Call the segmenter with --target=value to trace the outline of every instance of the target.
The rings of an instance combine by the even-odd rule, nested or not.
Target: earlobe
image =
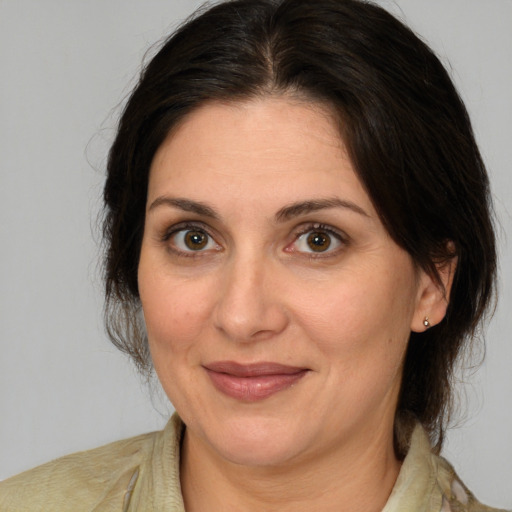
[[[450,297],[451,289],[457,265],[457,257],[454,256],[436,267],[439,277],[439,282],[435,277],[431,276],[424,271],[421,271],[418,290],[417,302],[415,312],[412,319],[411,328],[412,332],[423,332],[432,327],[440,323],[445,317]]]

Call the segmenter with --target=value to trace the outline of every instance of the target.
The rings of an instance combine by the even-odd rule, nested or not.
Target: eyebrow
[[[195,213],[199,215],[209,217],[215,219],[219,219],[218,213],[210,206],[204,203],[182,198],[175,198],[164,196],[162,196],[155,199],[148,208],[148,212],[160,206],[165,205],[185,211]]]
[[[330,198],[301,201],[293,203],[282,208],[276,213],[275,218],[276,222],[284,222],[298,216],[325,209],[336,208],[345,208],[350,210],[365,217],[369,217],[367,212],[353,202],[334,197]],[[220,216],[212,207],[204,203],[182,198],[174,198],[166,196],[160,196],[153,201],[147,210],[149,211],[164,205],[218,220]]]
[[[324,209],[335,208],[345,208],[350,210],[365,217],[370,217],[367,212],[355,203],[334,197],[334,198],[319,199],[315,200],[300,201],[284,207],[276,213],[275,218],[277,222],[283,222],[295,217]]]

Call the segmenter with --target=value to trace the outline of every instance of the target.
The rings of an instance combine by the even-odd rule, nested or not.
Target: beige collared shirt
[[[178,416],[174,415],[163,431],[143,435],[117,442],[89,451],[76,453],[38,467],[0,483],[0,512],[70,512],[150,512],[185,512],[179,481],[179,452],[183,426]],[[382,512],[489,512],[498,510],[481,505],[460,481],[451,466],[442,458],[432,454],[427,436],[421,426],[417,426],[412,436],[410,448],[388,501]]]

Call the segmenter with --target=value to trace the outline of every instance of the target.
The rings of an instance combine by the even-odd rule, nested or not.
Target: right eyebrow
[[[204,203],[182,198],[175,198],[167,196],[160,196],[153,201],[148,208],[148,212],[153,210],[158,207],[166,206],[188,212],[195,213],[199,215],[209,217],[218,220],[220,215],[210,206]]]

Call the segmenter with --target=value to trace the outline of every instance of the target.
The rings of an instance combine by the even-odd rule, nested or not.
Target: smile
[[[271,396],[292,386],[308,373],[310,369],[265,362],[247,365],[243,365],[228,361],[222,361],[205,365],[204,367],[217,390],[230,397],[241,401],[252,402],[262,400]]]

